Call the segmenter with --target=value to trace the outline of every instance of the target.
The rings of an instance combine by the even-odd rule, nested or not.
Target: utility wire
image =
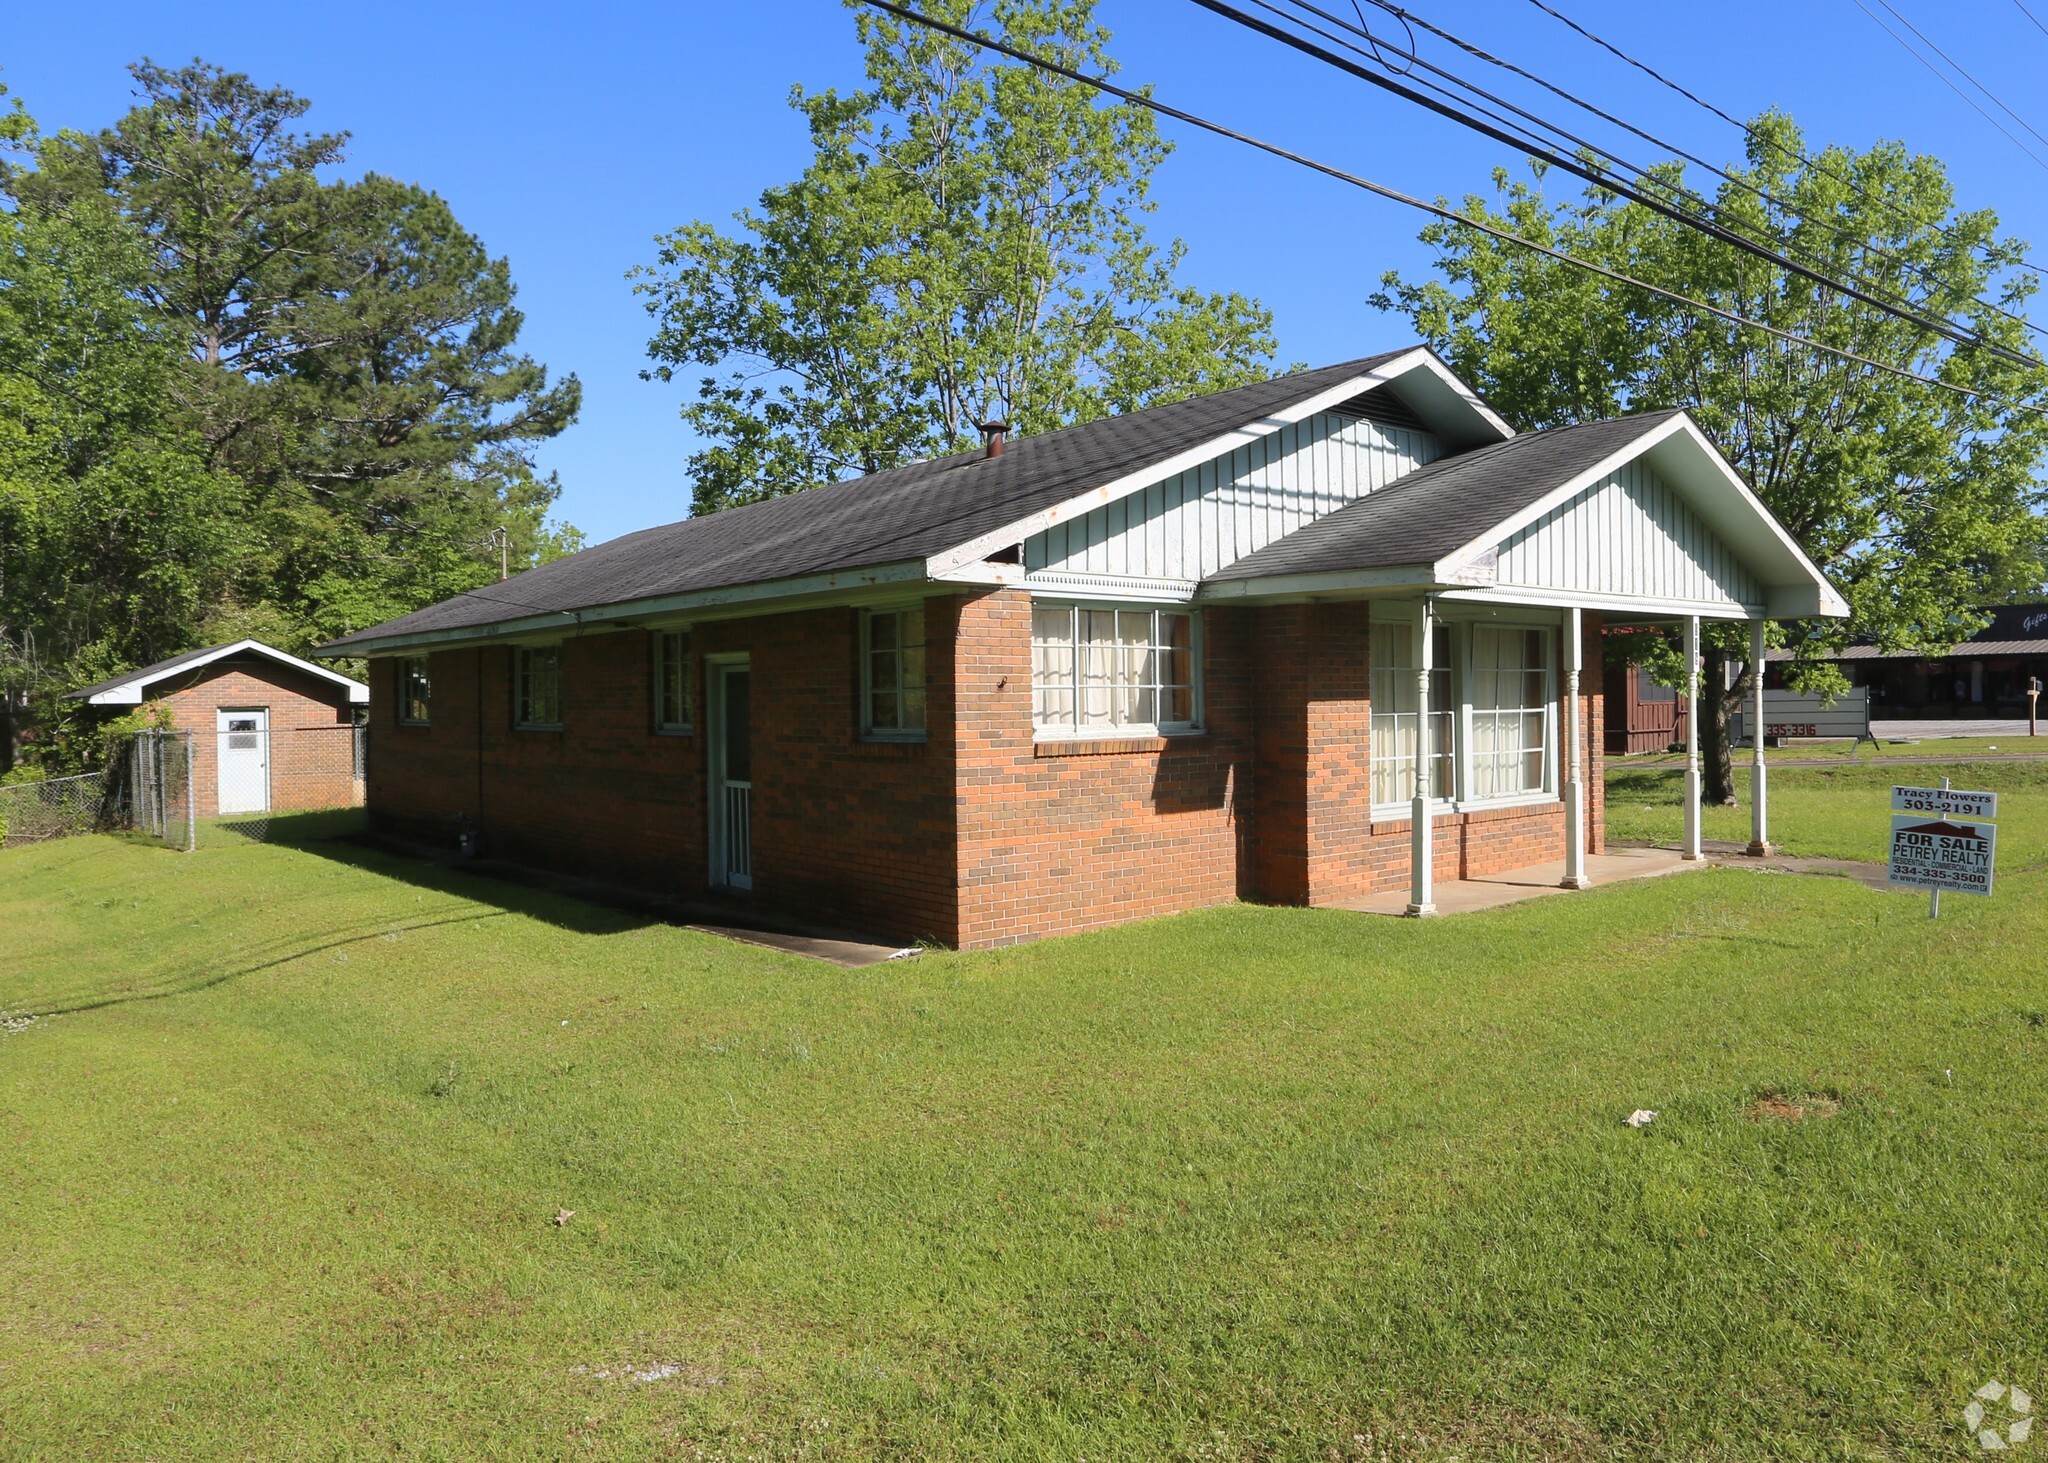
[[[1530,4],[1598,47],[1745,134],[1754,142],[1850,187],[1872,203],[1884,202],[1854,181],[1822,166],[1819,160],[1784,145],[1752,125],[1733,116],[1585,27],[1544,0],[1529,0]],[[2048,269],[2022,257],[2012,262],[2039,276],[2048,277]],[[1989,255],[1991,246],[1979,244],[1976,248]],[[1948,233],[1950,228],[1937,225],[1941,232]]]
[[[1526,139],[1371,70],[1286,29],[1268,23],[1221,0],[1191,0],[1195,4],[1499,142],[1531,151],[1545,162],[1628,199],[1764,261],[1960,345],[1982,348],[2018,364],[2033,366],[2039,362],[1941,318],[1897,306],[1873,292],[1810,267],[1780,251],[1708,219],[1698,218],[1663,198],[1602,173],[1567,154],[1542,146],[1531,147]]]
[[[1993,397],[1987,393],[1840,348],[1649,283],[1420,198],[1160,101],[1148,92],[1134,91],[889,0],[862,0],[867,5],[907,21],[1090,88],[1105,95],[1255,149],[1365,191],[1585,271],[1737,325],[1755,329],[1793,345],[1968,398],[2019,411],[2042,415],[2038,408]]]
[[[1386,0],[1368,0],[1410,30],[1411,45],[1403,55],[1412,63],[1407,75],[1418,65],[1477,95],[1494,101],[1580,146],[1591,146],[1559,127],[1496,97],[1462,78],[1420,59],[1412,44],[1413,29],[1419,27],[1481,61],[1529,81],[1578,108],[1682,160],[1697,165],[1735,187],[1931,283],[1941,283],[1931,269],[1795,205],[1748,180],[1631,123],[1560,86]],[[1310,0],[1288,0],[1294,6],[1369,41],[1381,65],[1394,69],[1379,53],[1380,46],[1392,47],[1391,41],[1373,34],[1367,25],[1353,23],[1320,8]],[[2048,337],[2048,329],[1992,301],[1977,296],[1975,303],[2038,335]],[[1689,188],[1686,192],[1704,207],[1712,206],[1704,197]],[[1641,176],[1646,171],[1634,164],[1623,164]],[[1274,10],[1267,0],[1255,0],[1263,9]]]
[[[1401,53],[1411,66],[1395,73],[1505,126],[1516,129],[1519,124],[1415,73],[1417,68],[1445,78],[1465,92],[1495,104],[1588,153],[1600,154],[1602,161],[1622,167],[1653,189],[1668,189],[1699,222],[1722,228],[1730,228],[1709,212],[1713,205],[1695,190],[1654,178],[1648,169],[1617,156],[1582,137],[1418,56],[1410,45],[1411,49]],[[1825,220],[1811,218],[1793,206],[1738,177],[1690,155],[1588,104],[1578,103],[1596,115],[1606,118],[1660,147],[1694,161],[1725,178],[1731,184],[1787,212],[1925,278],[1933,278],[1924,268]],[[1381,46],[1397,49],[1392,41],[1319,8],[1308,0],[1287,0],[1288,3],[1366,41],[1372,48],[1369,52],[1348,39],[1286,12],[1270,0],[1249,0],[1268,13],[1301,26],[1359,56],[1393,70],[1380,51]],[[1928,311],[1908,297],[1859,277],[1851,276],[1855,283],[1924,321],[1942,320],[1953,324],[1953,317]],[[2002,315],[2036,334],[2048,337],[2048,331],[1994,303],[1980,298],[1975,301],[1980,307]],[[1421,19],[1403,14],[1396,17],[1419,25],[1481,56],[1485,54]],[[1782,245],[1787,254],[1825,272],[1830,269],[1829,263],[1791,245]],[[1506,63],[1495,62],[1569,98],[1570,94]],[[1531,151],[1543,145],[1540,141],[1529,144]]]
[[[2042,21],[2027,7],[2023,0],[2013,0],[2014,4],[2029,21],[2033,23],[2036,28],[2042,31],[2044,35],[2048,35],[2048,25],[2044,25]]]
[[[1853,0],[1860,10],[2011,142],[2039,166],[2048,172],[2048,164],[2018,137],[1916,49],[1861,0]],[[1982,85],[1884,0],[1877,0],[1880,5],[1975,87],[2039,139],[2040,134]]]

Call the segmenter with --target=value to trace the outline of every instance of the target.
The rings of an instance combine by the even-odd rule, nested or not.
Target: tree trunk
[[[1741,708],[1749,674],[1738,677],[1730,689],[1728,669],[1734,659],[1727,650],[1711,645],[1703,647],[1703,667],[1699,699],[1699,735],[1702,759],[1701,801],[1706,805],[1734,806],[1737,801],[1734,784],[1732,718]]]

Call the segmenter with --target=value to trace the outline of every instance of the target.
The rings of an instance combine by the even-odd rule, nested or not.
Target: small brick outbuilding
[[[70,694],[65,698],[116,709],[159,703],[168,711],[174,730],[192,737],[195,810],[199,817],[345,807],[363,802],[359,724],[370,693],[365,684],[251,638],[187,652]]]
[[[1406,888],[1410,913],[1434,912],[1434,883],[1560,860],[1572,888],[1602,841],[1601,626],[1681,622],[1695,645],[1702,618],[1752,622],[1846,614],[1841,597],[1689,418],[1674,410],[1519,435],[1427,349],[1414,347],[1008,442],[992,423],[987,446],[628,535],[321,647],[315,654],[368,657],[372,692],[367,803],[376,826],[450,845],[469,831],[485,853],[683,897],[707,892],[878,933],[980,948],[1233,900],[1330,905]]]

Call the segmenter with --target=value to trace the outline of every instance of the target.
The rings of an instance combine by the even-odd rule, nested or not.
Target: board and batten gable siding
[[[1736,607],[1761,603],[1764,591],[1729,548],[1647,464],[1636,462],[1625,465],[1505,541],[1498,552],[1497,583],[1502,586],[1570,590]]]
[[[1193,582],[1431,462],[1444,453],[1439,440],[1425,432],[1337,413],[1322,413],[1026,540],[1022,551],[1027,577],[1050,575]]]

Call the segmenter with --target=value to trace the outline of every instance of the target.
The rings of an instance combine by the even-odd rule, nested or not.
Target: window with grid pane
[[[1416,629],[1408,623],[1375,622],[1370,633],[1370,677],[1371,717],[1369,734],[1372,801],[1382,806],[1412,801],[1415,793],[1421,727],[1417,702]],[[1434,626],[1428,743],[1433,757],[1431,795],[1439,799],[1455,798],[1455,731],[1458,717],[1452,694],[1452,641],[1448,625]]]
[[[690,637],[688,631],[664,631],[655,635],[655,715],[657,730],[665,732],[690,732],[693,727],[692,683],[690,673]]]
[[[1191,612],[1154,609],[1104,608],[1038,602],[1034,607],[1032,648],[1035,729],[1051,735],[1102,733],[1183,732],[1196,730],[1199,722],[1196,618]]]
[[[1471,765],[1474,798],[1496,798],[1545,791],[1548,783],[1548,752],[1552,714],[1549,691],[1551,635],[1539,629],[1479,625],[1471,633],[1470,666],[1472,734]]]
[[[863,613],[863,734],[878,739],[920,739],[926,732],[926,649],[923,606],[900,610]]]
[[[555,647],[526,647],[515,651],[515,724],[524,729],[559,729],[561,725],[560,675],[559,649]]]
[[[428,725],[430,717],[430,684],[426,657],[409,657],[398,662],[398,719],[403,725]]]

